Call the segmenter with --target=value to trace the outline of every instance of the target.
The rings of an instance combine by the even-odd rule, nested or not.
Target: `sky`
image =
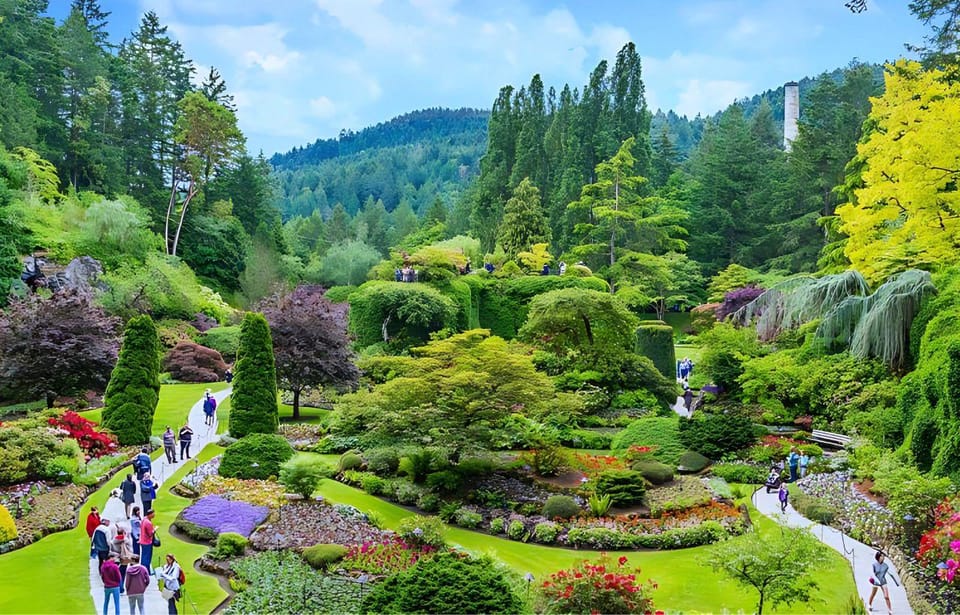
[[[214,65],[223,76],[238,108],[238,118],[251,152],[272,153],[337,135],[344,128],[357,130],[413,110],[431,107],[490,107],[502,85],[524,85],[538,72],[547,87],[582,86],[600,59],[611,61],[625,42],[633,40],[641,56],[648,106],[691,116],[715,113],[737,99],[846,65],[853,59],[877,63],[907,55],[904,42],[920,43],[927,29],[906,10],[907,0],[868,0],[868,11],[854,15],[838,0],[574,0],[564,3],[541,0],[100,0],[102,9],[111,12],[109,30],[116,43],[136,29],[143,12],[153,9],[198,67],[198,80]],[[65,17],[70,0],[51,0],[50,13],[60,21]]]

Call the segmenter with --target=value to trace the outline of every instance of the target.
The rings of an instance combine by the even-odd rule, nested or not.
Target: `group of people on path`
[[[806,452],[802,452],[796,447],[792,447],[786,459],[786,465],[789,469],[789,478],[783,481],[782,474],[784,467],[783,463],[777,463],[772,466],[765,484],[767,494],[773,489],[777,489],[781,512],[785,512],[788,504],[789,494],[786,484],[805,477],[811,460],[810,456]]]

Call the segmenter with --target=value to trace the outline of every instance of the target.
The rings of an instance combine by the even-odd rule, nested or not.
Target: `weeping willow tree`
[[[765,341],[772,340],[785,330],[793,329],[803,324],[822,317],[833,308],[845,300],[866,295],[870,291],[863,276],[854,270],[818,278],[811,276],[796,276],[778,283],[733,314],[730,321],[743,327],[755,321],[759,338]]]
[[[913,320],[919,311],[924,297],[936,294],[929,272],[911,269],[892,276],[872,294],[867,296],[850,296],[843,300],[825,315],[817,331],[817,335],[832,344],[848,346],[851,354],[861,358],[873,357],[881,360],[893,369],[900,370],[908,366],[910,359],[910,331]]]
[[[900,370],[910,363],[910,329],[924,297],[937,292],[927,271],[908,270],[891,277],[871,295],[864,277],[853,269],[841,273],[816,278],[808,276],[791,278],[775,285],[731,316],[732,322],[741,326],[755,322],[760,340],[771,340],[782,332],[817,319],[823,319],[815,334],[833,347],[848,347],[851,354],[861,358],[877,358],[893,369]]]

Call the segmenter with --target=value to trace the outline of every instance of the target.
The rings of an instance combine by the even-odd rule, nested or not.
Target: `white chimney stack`
[[[799,102],[799,86],[797,82],[790,81],[784,85],[784,149],[789,152],[793,141],[797,138],[798,134]]]

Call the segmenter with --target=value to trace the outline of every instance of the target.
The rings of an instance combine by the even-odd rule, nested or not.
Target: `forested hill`
[[[327,219],[336,203],[341,203],[350,215],[354,215],[368,198],[382,201],[387,211],[393,211],[404,201],[419,215],[439,197],[448,204],[454,202],[479,171],[479,160],[486,149],[489,111],[464,108],[455,110],[435,108],[411,112],[357,132],[343,131],[338,138],[317,140],[312,144],[273,156],[271,161],[278,173],[280,192],[280,207],[284,217],[307,216],[317,210]]]

